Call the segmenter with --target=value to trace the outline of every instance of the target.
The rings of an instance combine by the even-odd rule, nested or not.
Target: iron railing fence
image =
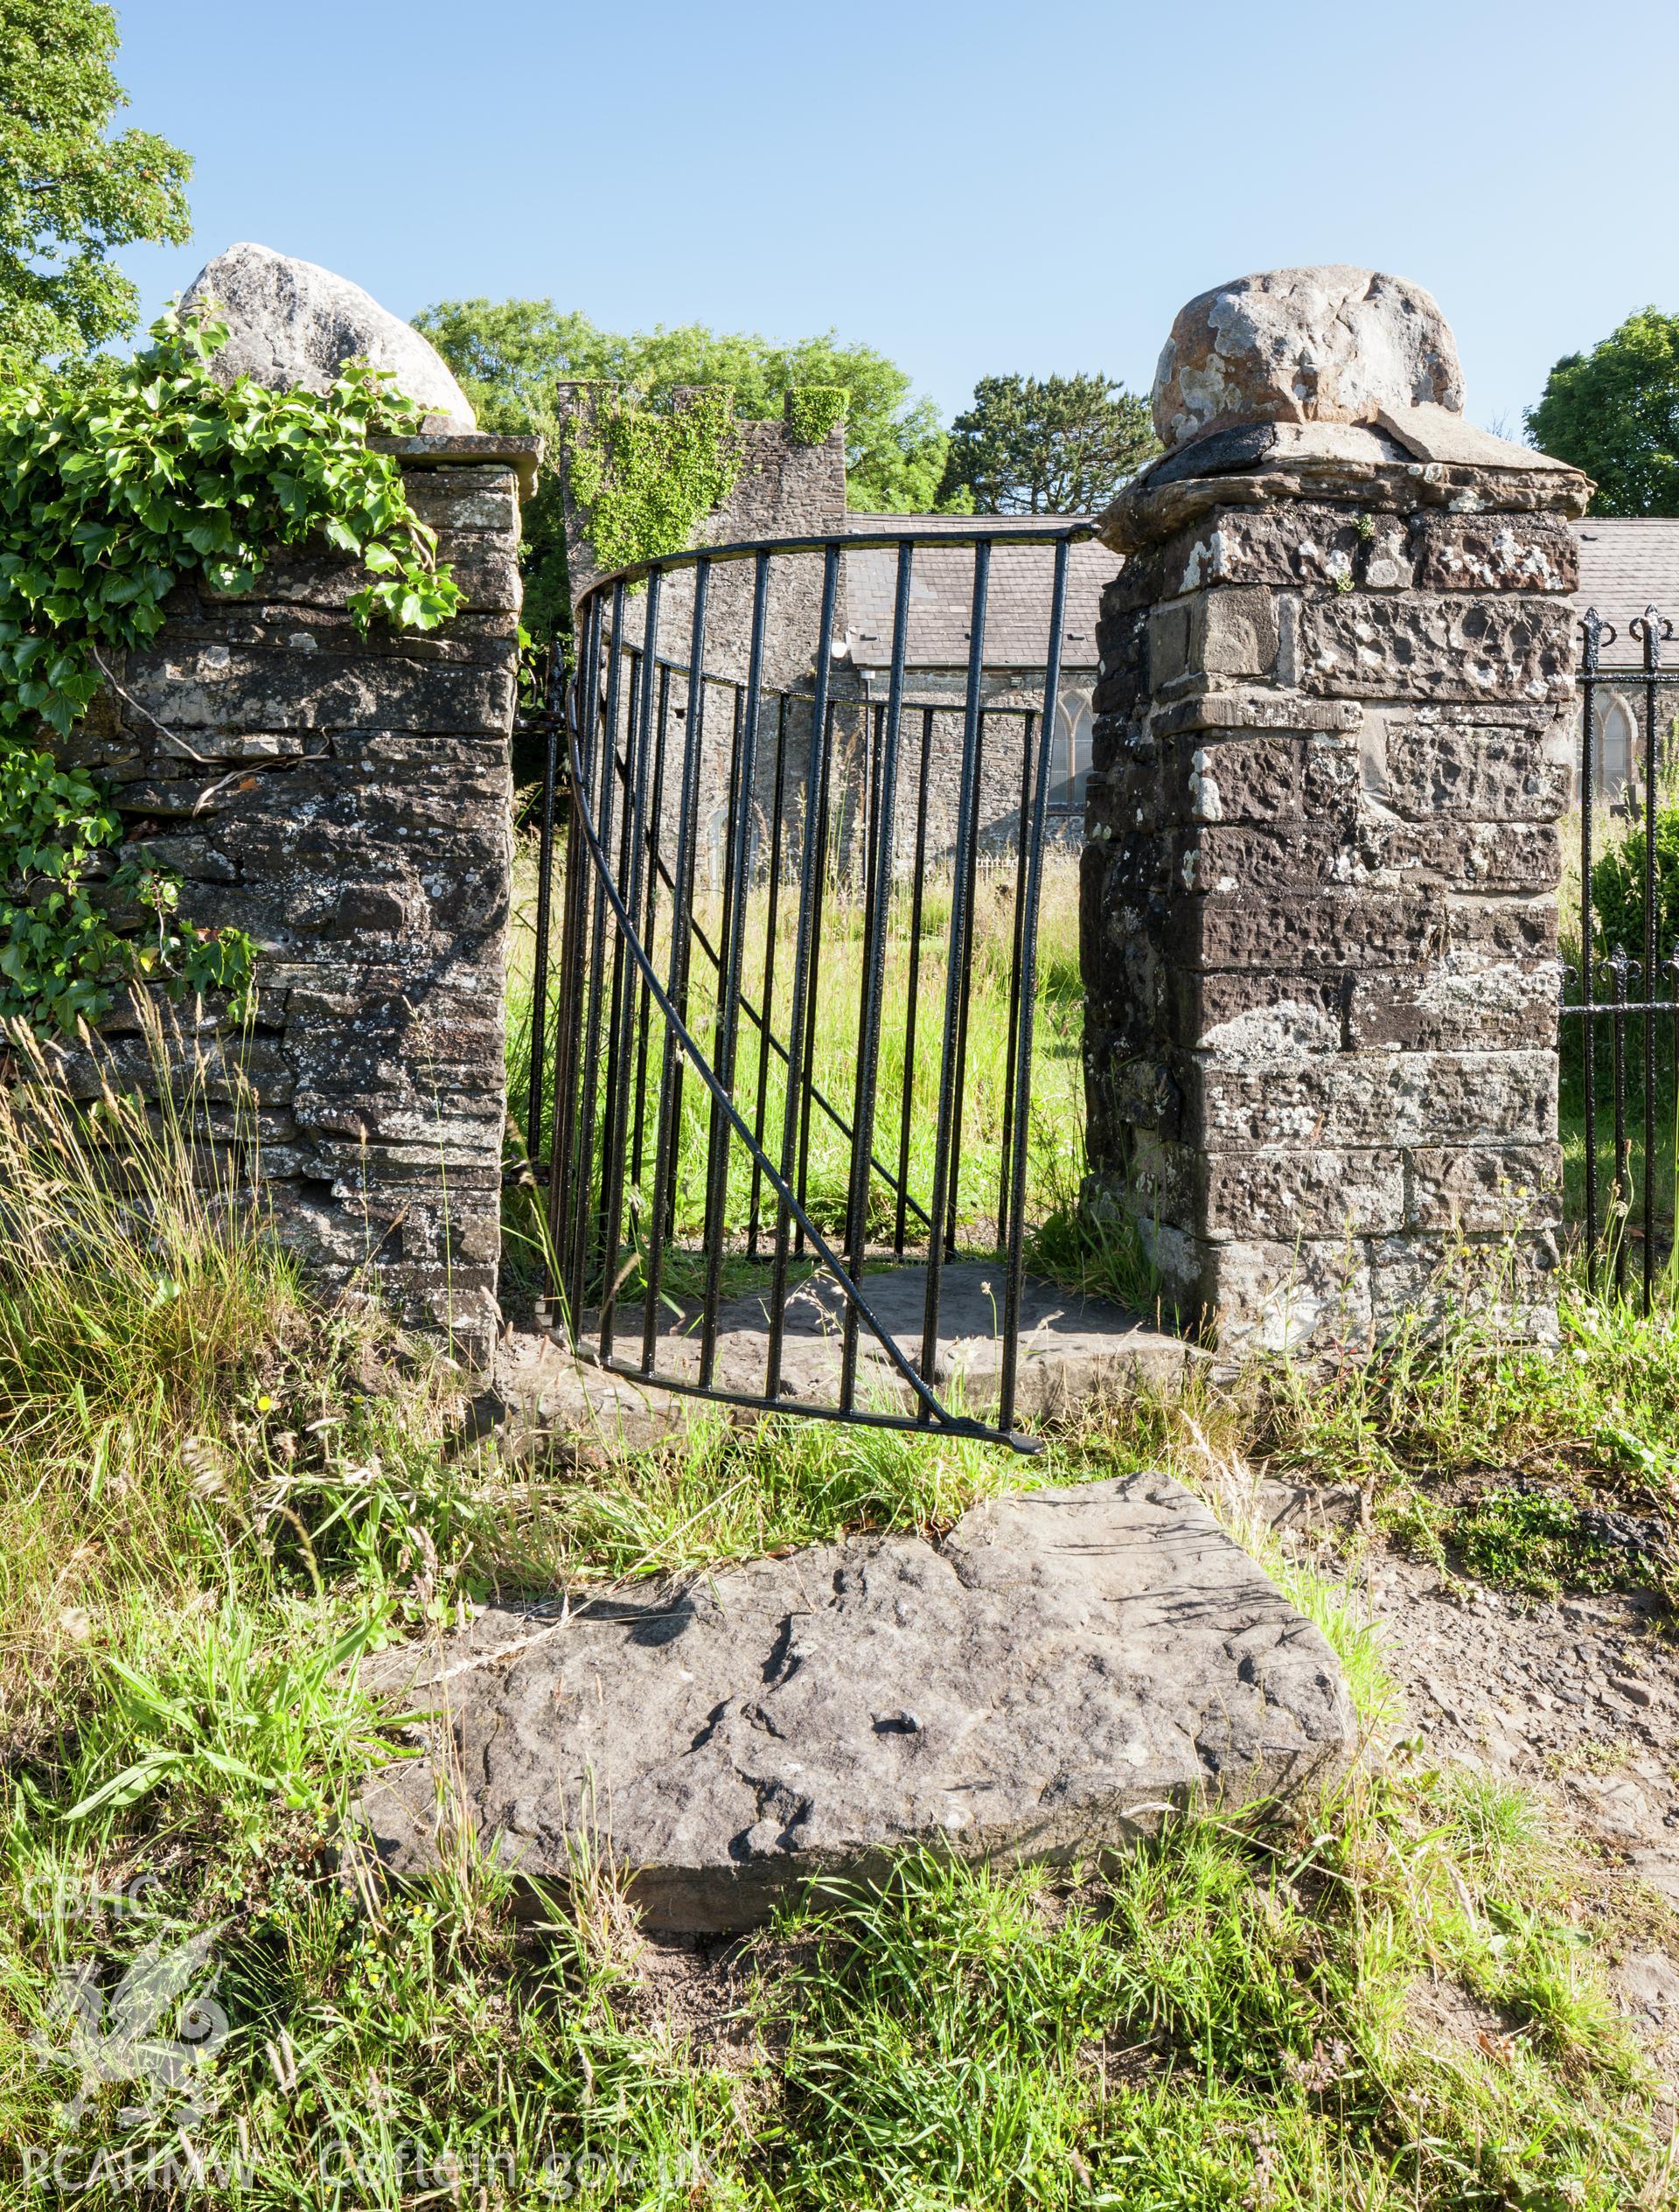
[[[1565,1195],[1592,1287],[1635,1287],[1647,1311],[1673,1252],[1676,1118],[1679,1114],[1679,770],[1673,738],[1679,699],[1679,667],[1663,665],[1662,646],[1673,638],[1673,624],[1652,606],[1629,622],[1627,640],[1592,608],[1582,621],[1581,715],[1577,799],[1579,819],[1578,946],[1564,944],[1561,1008]],[[1615,644],[1636,643],[1637,659],[1605,658]]]
[[[533,1158],[547,1137],[553,1316],[583,1356],[622,1376],[742,1405],[895,1427],[923,1426],[1033,1447],[1014,1431],[1032,1099],[1037,929],[1046,857],[1069,825],[1050,812],[1070,549],[1088,527],[993,532],[974,525],[965,674],[954,695],[918,687],[908,651],[917,550],[954,542],[907,531],[895,541],[895,625],[888,696],[870,701],[850,684],[837,627],[846,540],[770,541],[677,554],[602,580],[578,604],[574,673],[551,730],[542,810],[529,1132]],[[976,1240],[998,1262],[1000,1372],[994,1413],[945,1404],[939,1373],[941,1291],[947,1266]],[[988,590],[995,544],[1042,564],[1042,659],[1030,693],[986,659]],[[972,1120],[974,963],[981,958],[1002,1005],[1000,1084],[990,1032],[986,1077],[1000,1113],[981,1200],[964,1133]],[[820,1308],[833,1371],[827,1385],[789,1382],[790,1299]],[[887,1262],[922,1267],[919,1334],[888,1326],[870,1288]],[[556,895],[561,928],[551,1015],[548,939]],[[989,875],[1007,918],[979,909]],[[742,1297],[758,1322],[741,1330]]]

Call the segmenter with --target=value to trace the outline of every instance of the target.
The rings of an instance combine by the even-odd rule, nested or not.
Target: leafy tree
[[[137,319],[138,294],[108,258],[113,249],[137,241],[184,242],[192,233],[184,188],[192,167],[189,157],[159,136],[132,129],[108,136],[111,116],[127,100],[109,66],[119,39],[114,10],[96,0],[0,0],[0,352],[16,359],[78,354],[130,331]]]
[[[452,366],[486,429],[555,435],[554,387],[561,380],[589,378],[614,380],[639,403],[657,408],[673,386],[727,383],[734,387],[735,414],[749,420],[779,417],[787,389],[812,386],[843,387],[846,392],[848,495],[852,506],[866,511],[924,512],[935,505],[948,443],[930,400],[912,401],[909,377],[867,345],[842,345],[833,333],[782,346],[753,334],[715,332],[699,324],[635,334],[600,330],[585,314],[559,311],[551,300],[476,298],[437,303],[414,319]],[[524,518],[526,626],[538,636],[569,624],[563,523],[555,475],[548,471]]]
[[[642,402],[654,404],[674,386],[727,383],[735,388],[736,414],[749,420],[779,417],[787,389],[815,385],[846,388],[848,484],[852,506],[869,512],[925,512],[935,504],[947,443],[930,400],[911,400],[911,380],[904,371],[867,344],[842,344],[833,332],[782,345],[754,334],[715,332],[699,324],[631,334],[601,330],[582,314],[558,311],[551,300],[478,300],[439,303],[415,317],[415,324],[438,346],[491,428],[542,428],[552,420],[552,387],[562,379],[598,378],[615,380]]]
[[[1608,516],[1679,516],[1679,317],[1650,307],[1634,313],[1588,353],[1565,356],[1550,370],[1542,400],[1524,415],[1530,440],[1540,449],[1586,471],[1598,485],[1592,511]]]
[[[1099,373],[1045,378],[1001,375],[979,379],[972,406],[952,423],[949,456],[940,489],[941,504],[951,505],[965,492],[977,513],[1076,513],[1097,512],[1157,450],[1147,402]]]

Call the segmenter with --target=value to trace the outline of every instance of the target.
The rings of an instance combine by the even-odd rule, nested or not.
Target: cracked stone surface
[[[1391,413],[1404,418],[1418,404],[1460,415],[1465,399],[1455,341],[1435,300],[1419,285],[1388,274],[1348,265],[1320,265],[1257,273],[1215,287],[1189,302],[1175,317],[1157,370],[1152,399],[1156,431],[1167,450],[1225,426],[1267,422],[1371,423]]]
[[[651,1928],[701,1931],[752,1925],[811,1876],[877,1877],[895,1850],[916,1845],[1004,1862],[1083,1859],[1152,1832],[1174,1805],[1275,1798],[1344,1769],[1356,1746],[1355,1720],[1331,1648],[1181,1485],[1153,1474],[1001,1497],[971,1509],[942,1539],[868,1536],[670,1583],[642,1583],[530,1609],[487,1608],[459,1636],[380,1655],[367,1681],[422,1715],[425,1754],[374,1776],[362,1800],[379,1857],[396,1874],[419,1872],[463,1826],[526,1875],[564,1881],[575,1838],[607,1840]]]

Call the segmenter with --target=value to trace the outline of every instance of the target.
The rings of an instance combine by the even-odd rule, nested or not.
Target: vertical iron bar
[[[591,609],[584,719],[571,788],[572,851],[577,871],[577,958],[571,979],[571,1037],[568,1037],[574,1078],[567,1105],[567,1144],[560,1172],[567,1210],[567,1241],[557,1248],[563,1264],[573,1342],[581,1335],[585,1297],[581,1263],[589,1211],[589,1148],[582,1111],[582,1059],[585,1059],[584,991],[590,958],[589,931],[589,862],[579,813],[590,801],[602,721],[602,655],[606,639],[606,599],[598,597]]]
[[[607,1234],[608,1218],[621,1218],[621,1212],[612,1207],[609,1195],[613,1181],[621,1182],[624,1164],[619,1115],[619,1069],[621,1049],[627,1050],[627,1036],[620,1033],[626,1002],[632,995],[634,970],[629,961],[627,943],[613,916],[606,919],[611,939],[611,976],[606,1026],[601,1145],[600,1265],[609,1294],[617,1262],[615,1242]],[[638,718],[643,658],[634,647],[624,646],[629,664],[629,690],[624,724],[624,755],[621,771],[615,729],[607,769],[615,788],[614,805],[621,804],[616,786],[622,781],[620,832],[614,886],[622,897],[630,863],[631,764]]]
[[[556,1013],[554,1106],[549,1131],[547,1241],[544,1273],[549,1301],[560,1301],[568,1337],[576,1342],[576,1315],[566,1272],[565,1257],[569,1253],[575,1189],[570,1173],[581,1030],[581,980],[584,964],[583,849],[573,767],[592,741],[591,723],[598,691],[597,668],[599,601],[578,609],[580,651],[568,699],[567,789],[567,855],[559,1003]]]
[[[1014,1063],[1013,1183],[1009,1196],[1001,1368],[998,1424],[1006,1433],[1014,1427],[1018,1372],[1018,1350],[1024,1260],[1024,1224],[1035,1003],[1037,932],[1044,862],[1044,836],[1055,715],[1057,710],[1070,541],[1063,537],[1056,543],[1050,624],[1024,903],[1017,940],[1019,1037]]]
[[[896,778],[915,545],[907,539],[899,544],[893,651],[888,701],[876,720],[876,757],[874,778],[874,828],[869,841],[857,1075],[854,1099],[846,1253],[852,1280],[860,1285],[864,1271],[878,1074],[881,1021],[885,992],[887,940],[894,872]],[[851,1410],[855,1397],[859,1316],[854,1301],[846,1299],[844,1315],[840,1407]]]
[[[741,802],[741,754],[743,714],[742,685],[734,680],[728,769],[722,805],[721,905],[718,944],[726,949],[733,923],[738,885],[728,862]],[[701,1233],[701,1251],[709,1253],[714,1234],[727,1233],[724,1221],[714,1217],[712,1163],[715,1144],[727,1141],[722,1133],[728,1120],[714,1094],[708,1094],[706,1148],[701,1184],[706,1196]],[[721,1043],[724,1012],[725,968],[723,949],[711,953],[710,963],[714,976],[711,1049],[714,1073]],[[695,934],[704,946],[706,941],[696,925]]]
[[[1679,946],[1676,946],[1664,964],[1671,1000],[1670,1047],[1675,1084],[1675,1101],[1669,1124],[1674,1140],[1674,1156],[1666,1184],[1673,1198],[1673,1218],[1669,1227],[1669,1290],[1679,1278]]]
[[[565,656],[563,640],[556,632],[551,641],[544,690],[545,750],[542,806],[539,847],[539,867],[527,1086],[526,1155],[533,1166],[540,1155],[547,1037],[547,999],[548,978],[554,820],[561,726],[565,705]]]
[[[972,970],[977,925],[977,874],[979,856],[979,814],[982,799],[984,749],[986,735],[986,709],[980,709],[976,762],[973,814],[969,848],[965,934],[960,956],[960,997],[958,1033],[954,1121],[955,1142],[951,1155],[946,1229],[947,1257],[956,1256],[958,1200],[962,1150],[961,1135],[965,1102],[968,1041],[972,992]]]
[[[634,970],[623,994],[614,992],[612,1071],[608,1082],[609,1106],[614,1134],[603,1240],[606,1273],[601,1308],[599,1345],[602,1359],[610,1358],[613,1347],[626,1162],[627,1121],[630,1108],[631,1043],[636,1024],[638,970]],[[645,816],[653,710],[661,573],[655,568],[649,577],[638,696],[632,691],[632,743],[627,747],[631,761],[624,811],[624,840],[625,860],[621,876],[624,907],[632,918],[638,916],[647,845]],[[637,1132],[641,1117],[641,1100],[635,1103]],[[621,934],[617,941],[621,954],[624,948]]]
[[[830,816],[830,792],[834,750],[833,737],[837,701],[830,700],[826,707],[823,753],[824,771],[816,832],[816,867],[818,891],[811,956],[811,986],[804,1039],[789,1038],[803,1067],[800,1112],[797,1196],[801,1208],[806,1208],[812,1094],[819,1000],[819,971],[823,940],[824,905],[826,893]],[[798,1230],[795,1251],[802,1254],[805,1244],[802,1224]]]
[[[662,849],[662,825],[671,671],[668,666],[659,666],[658,712],[651,793],[644,835],[647,855],[645,916],[642,940],[651,962],[656,959],[657,903]],[[638,1187],[642,1180],[646,1115],[647,1075],[651,995],[644,975],[641,980],[639,1027],[637,1050],[636,1106],[632,1148],[631,1178]]]
[[[800,869],[801,879],[789,1040],[787,1092],[783,1120],[780,1170],[783,1186],[791,1184],[799,1124],[799,1072],[814,971],[814,929],[821,896],[819,840],[812,835],[812,806],[819,792],[826,792],[833,632],[840,555],[840,542],[833,540],[826,544],[818,645]],[[791,1217],[784,1197],[778,1190],[774,1267],[770,1307],[765,1397],[772,1402],[779,1396]]]
[[[688,968],[693,925],[692,913],[705,702],[704,659],[710,561],[702,555],[695,566],[685,745],[673,888],[668,993],[679,1017],[686,1021]],[[664,1044],[653,1193],[649,1224],[641,1371],[651,1374],[654,1363],[665,1239],[672,1206],[680,1106],[679,1052],[674,1033],[666,1028]]]
[[[912,875],[906,1013],[906,1042],[901,1107],[897,1198],[895,1225],[895,1253],[901,1261],[905,1253],[919,982],[920,946],[930,765],[935,709],[930,706],[922,708],[922,748],[918,775],[916,838]]]
[[[958,968],[965,939],[965,888],[970,876],[970,848],[977,813],[986,610],[988,587],[990,542],[981,536],[975,545],[969,658],[945,996],[945,1022],[941,1062],[920,1372],[930,1385],[935,1377],[945,1220],[951,1198],[953,1116],[957,1084],[955,1039],[964,980]]]
[[[770,555],[761,549],[756,558],[751,637],[742,729],[737,727],[734,783],[735,806],[731,821],[719,989],[716,1057],[714,1071],[723,1090],[732,1097],[748,905],[749,831],[756,764],[756,739],[760,707]],[[726,1235],[727,1188],[731,1126],[714,1099],[708,1162],[707,1273],[700,1378],[701,1389],[710,1385],[714,1370],[718,1311]]]
[[[765,966],[763,989],[754,1133],[755,1152],[762,1150],[764,1140],[770,1043],[775,1012],[775,974],[777,931],[788,694],[784,691],[778,694],[767,902]],[[762,1176],[761,1162],[754,1156],[749,1211],[748,1257],[754,1260],[757,1256]]]
[[[1625,1092],[1625,1035],[1629,961],[1618,946],[1611,960],[1613,980],[1613,1010],[1612,1032],[1615,1212],[1614,1279],[1617,1294],[1624,1293],[1626,1281],[1627,1229],[1629,1212],[1630,1177]]]
[[[1011,1146],[1014,1134],[1014,1098],[1020,1008],[1021,977],[1028,841],[1030,831],[1034,725],[1037,718],[1030,709],[1022,715],[1022,776],[1018,822],[1014,921],[1010,973],[998,1213],[998,1251],[1000,1257],[1009,1247],[1009,1194],[1012,1187]]]
[[[581,977],[585,952],[583,942],[584,911],[581,872],[587,862],[575,792],[568,806],[567,869],[561,934],[561,970],[556,1024],[554,1106],[550,1122],[547,1207],[548,1244],[545,1269],[548,1298],[562,1305],[567,1331],[575,1346],[576,1341],[575,1312],[567,1263],[571,1246],[575,1184],[570,1170],[578,1078],[577,1050],[581,1036]]]
[[[1592,889],[1595,790],[1594,726],[1596,680],[1603,626],[1595,609],[1591,609],[1583,621],[1585,645],[1582,670],[1583,720],[1581,750],[1581,932],[1580,967],[1585,1133],[1585,1254],[1588,1289],[1595,1293],[1598,1280],[1598,1220],[1597,1125],[1595,1089],[1596,1050],[1594,911]]]
[[[592,1197],[596,1141],[596,1099],[600,1069],[601,1008],[603,991],[607,912],[604,881],[598,875],[594,883],[588,996],[583,1043],[583,1071],[578,1119],[578,1213],[575,1275],[580,1312],[587,1301],[589,1248],[599,1218]],[[610,855],[618,720],[622,695],[624,583],[614,586],[606,707],[599,751],[591,763],[590,795],[603,855]]]
[[[1650,606],[1644,616],[1645,758],[1644,875],[1643,988],[1640,995],[1652,1009],[1656,994],[1657,809],[1658,755],[1657,686],[1662,620],[1655,607]],[[1640,1016],[1643,1052],[1642,1272],[1642,1309],[1648,1314],[1652,1303],[1655,1239],[1655,1017],[1652,1010]]]

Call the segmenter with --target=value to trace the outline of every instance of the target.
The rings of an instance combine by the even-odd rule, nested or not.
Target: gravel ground
[[[1439,1767],[1459,1763],[1512,1782],[1538,1797],[1595,1862],[1613,1936],[1612,1978],[1620,2000],[1679,2097],[1679,1624],[1656,1593],[1643,1590],[1547,1601],[1491,1589],[1408,1556],[1362,1525],[1358,1491],[1306,1492],[1269,1484],[1264,1504],[1285,1546],[1342,1576],[1351,1565],[1382,1633],[1386,1664],[1404,1692],[1405,1715],[1392,1730],[1391,1762]]]

